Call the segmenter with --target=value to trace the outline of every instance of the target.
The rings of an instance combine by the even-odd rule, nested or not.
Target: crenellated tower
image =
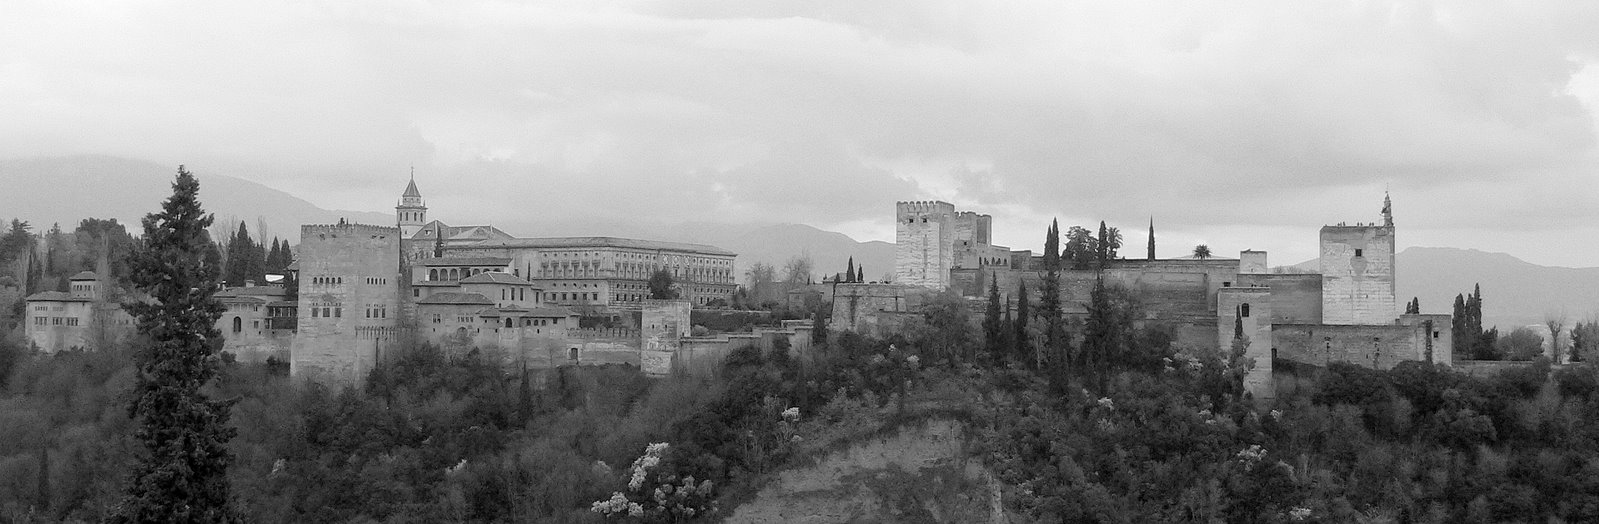
[[[399,228],[357,224],[342,221],[331,225],[302,225],[298,254],[299,280],[297,334],[291,347],[291,375],[297,379],[306,378],[325,384],[358,384],[376,364],[381,353],[397,345],[400,309]]]
[[[949,284],[949,270],[955,265],[956,213],[953,204],[937,201],[896,202],[896,229],[895,282],[944,290]]]
[[[1400,317],[1396,307],[1395,273],[1395,227],[1392,222],[1391,201],[1385,196],[1382,214],[1383,222],[1329,225],[1322,228],[1320,234],[1320,270],[1323,277],[1322,311],[1324,324],[1337,325],[1391,325]]]
[[[408,239],[415,235],[427,221],[426,216],[427,208],[414,180],[414,168],[411,178],[396,207],[397,224],[401,231],[401,236]]]

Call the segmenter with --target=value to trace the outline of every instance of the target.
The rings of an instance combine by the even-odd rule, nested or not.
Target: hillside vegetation
[[[232,480],[241,512],[261,522],[559,522],[717,520],[753,522],[775,515],[820,521],[974,522],[1000,516],[1013,522],[1589,522],[1599,520],[1599,377],[1592,366],[1530,367],[1482,380],[1416,362],[1385,373],[1342,364],[1285,378],[1277,405],[1259,406],[1241,394],[1241,354],[1172,347],[1155,327],[1123,330],[1130,356],[1087,367],[1032,369],[1009,352],[992,351],[963,328],[942,327],[885,342],[843,333],[811,354],[735,352],[717,376],[651,381],[627,366],[554,370],[541,391],[535,374],[508,370],[483,351],[451,356],[426,346],[405,351],[374,369],[363,388],[334,390],[292,381],[280,366],[227,363],[213,393],[235,399]],[[133,377],[126,350],[32,354],[9,344],[3,353],[12,360],[0,407],[0,521],[100,521],[122,492],[133,452],[124,397]]]

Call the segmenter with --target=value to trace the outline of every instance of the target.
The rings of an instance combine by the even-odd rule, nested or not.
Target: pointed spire
[[[402,196],[405,197],[421,197],[419,190],[418,190],[414,180],[414,169],[413,167],[409,183]]]

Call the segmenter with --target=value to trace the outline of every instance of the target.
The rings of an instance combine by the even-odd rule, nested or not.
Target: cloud
[[[437,212],[505,222],[542,214],[622,219],[800,222],[882,236],[893,200],[940,198],[996,214],[1002,240],[1030,248],[1048,216],[1085,225],[1106,219],[1132,232],[1150,216],[1201,237],[1252,244],[1250,224],[1300,224],[1300,235],[1325,222],[1372,220],[1383,188],[1393,190],[1402,217],[1443,237],[1471,239],[1470,230],[1587,231],[1599,211],[1593,104],[1598,103],[1599,7],[1583,1],[1513,5],[1407,2],[1252,2],[1219,5],[1178,2],[668,2],[370,2],[284,4],[127,2],[87,9],[51,2],[7,2],[0,15],[0,156],[103,153],[208,165],[302,195],[326,207],[384,209],[413,165]]]

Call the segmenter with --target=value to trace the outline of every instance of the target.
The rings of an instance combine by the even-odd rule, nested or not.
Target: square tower
[[[954,266],[956,233],[955,222],[955,209],[953,204],[939,201],[896,202],[896,224],[895,283],[939,289],[946,289],[949,284],[949,270]]]
[[[299,268],[298,332],[291,347],[291,376],[308,378],[326,384],[359,384],[376,364],[379,354],[397,344],[400,313],[399,288],[400,228],[340,222],[335,225],[304,225],[297,255]]]
[[[1323,279],[1322,296],[1322,323],[1332,325],[1392,325],[1398,318],[1395,293],[1395,242],[1394,227],[1390,224],[1385,225],[1367,224],[1324,226],[1320,231],[1320,271]]]

